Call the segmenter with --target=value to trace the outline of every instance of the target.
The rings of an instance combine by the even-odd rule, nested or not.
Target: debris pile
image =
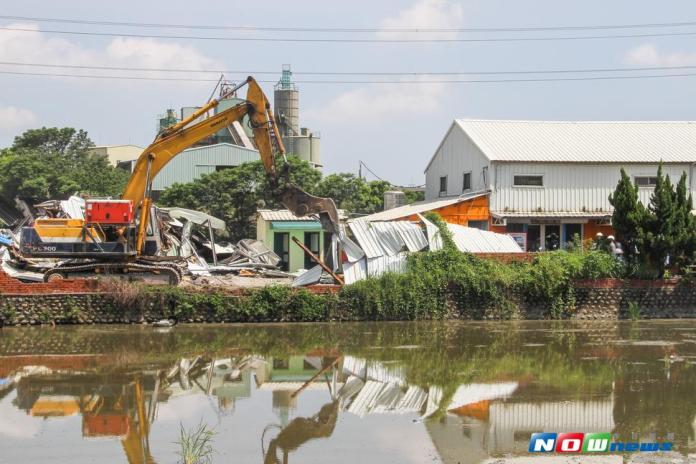
[[[232,274],[236,276],[286,279],[289,283],[292,276],[279,270],[280,257],[263,243],[253,239],[244,239],[234,244],[226,242],[215,242],[215,232],[225,232],[226,226],[224,221],[199,211],[181,208],[161,208],[153,207],[152,215],[159,253],[158,258],[178,262],[184,273],[194,280],[198,277],[215,275],[222,276]],[[0,230],[0,265],[8,275],[29,282],[42,282],[46,272],[67,261],[59,258],[30,258],[21,254],[21,225],[30,224],[37,218],[74,219],[84,219],[86,201],[82,198],[74,196],[65,201],[51,200],[34,205],[29,216],[14,230]]]
[[[419,214],[418,221],[393,221],[389,222],[367,221],[363,219],[356,219],[349,221],[347,227],[343,226],[337,239],[343,251],[343,277],[346,285],[371,277],[376,277],[387,272],[404,273],[408,254],[426,250],[435,251],[442,249],[443,243],[439,228]],[[519,253],[523,251],[511,236],[453,224],[446,224],[459,251],[474,253]],[[318,266],[308,271],[293,282],[294,286],[312,285],[320,282],[327,274]]]

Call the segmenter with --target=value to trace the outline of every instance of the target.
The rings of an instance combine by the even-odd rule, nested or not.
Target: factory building
[[[456,119],[426,166],[426,201],[440,206],[451,201],[441,212],[447,221],[460,224],[480,226],[482,219],[490,230],[511,234],[529,251],[563,248],[576,234],[585,239],[592,238],[598,232],[610,235],[612,208],[607,197],[615,190],[622,167],[639,187],[639,198],[647,206],[654,187],[659,163],[664,163],[663,171],[676,182],[683,173],[687,173],[690,192],[696,194],[693,176],[696,163],[696,122],[620,122],[509,121]],[[478,207],[466,208],[469,203]]]

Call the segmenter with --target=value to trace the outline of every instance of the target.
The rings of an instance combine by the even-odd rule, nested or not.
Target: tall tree
[[[696,219],[692,213],[693,209],[693,198],[689,192],[688,194],[687,175],[684,171],[676,187],[675,198],[675,243],[674,256],[678,264],[682,265],[687,264],[693,261],[696,250]]]
[[[617,238],[624,244],[624,251],[625,255],[628,260],[635,261],[637,254],[636,252],[641,248],[641,241],[643,224],[646,218],[646,212],[645,208],[639,200],[638,189],[622,167],[619,181],[613,194],[609,195],[609,201],[614,209],[612,216],[612,226],[617,234]]]
[[[672,184],[669,175],[663,175],[662,164],[659,165],[657,176],[657,181],[648,208],[649,214],[645,223],[644,234],[644,247],[651,259],[652,264],[657,268],[659,277],[663,277],[668,263],[668,259],[673,256],[677,243],[677,217],[675,205],[676,201],[676,195]]]

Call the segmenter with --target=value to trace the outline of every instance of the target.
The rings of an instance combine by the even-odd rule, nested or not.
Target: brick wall
[[[475,253],[474,255],[479,258],[486,259],[490,259],[505,263],[516,262],[532,262],[538,253],[527,252],[522,253]]]
[[[11,277],[0,269],[0,294],[14,295],[45,294],[71,294],[90,293],[95,292],[98,288],[98,283],[94,280],[68,280],[56,281],[48,283],[24,283]]]

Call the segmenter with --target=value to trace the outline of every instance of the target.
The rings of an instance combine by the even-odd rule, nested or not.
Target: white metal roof
[[[584,122],[562,121],[486,120],[456,119],[456,123],[491,161],[516,162],[622,163],[656,163],[662,161],[668,163],[696,163],[696,121],[596,121]]]
[[[455,197],[451,197],[433,200],[414,203],[376,213],[358,219],[369,222],[376,221],[389,221],[409,217],[413,215],[430,211],[473,199],[487,194],[487,192],[475,192]]]
[[[263,219],[269,221],[303,221],[312,222],[320,220],[316,215],[309,215],[300,217],[295,215],[288,210],[277,210],[261,209],[257,211]],[[338,210],[340,219],[345,219],[346,215],[344,210]]]

